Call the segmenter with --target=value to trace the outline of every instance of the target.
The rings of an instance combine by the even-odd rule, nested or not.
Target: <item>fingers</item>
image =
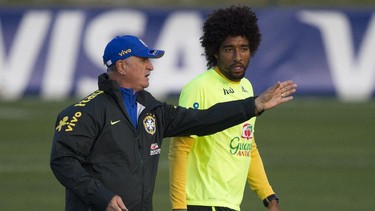
[[[281,97],[284,98],[296,92],[296,89],[294,88],[288,88],[290,89],[285,89],[285,90],[281,92]]]
[[[284,98],[285,98],[292,94],[296,92],[297,84],[292,81],[293,80],[289,80],[287,81],[281,82],[279,88],[278,86],[278,90],[281,94],[281,97]]]
[[[124,211],[128,211],[127,207],[125,205],[122,200],[120,196],[116,195],[111,199],[111,200],[107,207],[106,211],[119,211],[117,210]]]
[[[285,92],[289,91],[290,90],[296,89],[297,85],[296,83],[295,83],[291,80],[287,81],[281,82],[279,87],[280,91]]]
[[[287,102],[293,100],[294,97],[292,96],[288,96],[286,97],[282,97],[281,99],[282,103]]]
[[[277,90],[278,90],[279,86],[280,88],[281,83],[279,80],[278,82],[274,84],[274,85],[267,89],[267,90],[271,90],[273,92]]]
[[[121,198],[119,198],[118,202],[117,200],[117,204],[121,209],[121,211],[128,211],[128,210]]]
[[[292,94],[296,92],[296,90],[297,84],[292,81],[293,80],[287,80],[289,81],[279,82],[275,83],[274,85],[263,92],[255,99],[255,102],[256,110],[259,111],[267,110],[277,106],[277,105],[293,100],[293,96],[291,96]]]

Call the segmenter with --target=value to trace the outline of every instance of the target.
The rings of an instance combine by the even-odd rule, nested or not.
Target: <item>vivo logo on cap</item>
[[[126,49],[128,50],[122,50],[119,54],[121,57],[129,53],[131,53],[131,49]]]

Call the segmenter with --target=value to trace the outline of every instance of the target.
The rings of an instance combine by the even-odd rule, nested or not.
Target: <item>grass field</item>
[[[293,211],[330,211],[334,210],[347,211],[365,211],[375,210],[373,200],[375,180],[375,102],[344,104],[332,99],[322,99],[298,98],[292,102],[265,113],[258,119],[256,137],[271,183],[280,197],[282,210]],[[57,182],[49,168],[49,155],[56,114],[71,102],[42,102],[37,100],[29,99],[16,102],[0,102],[0,210],[64,210],[64,188]],[[154,196],[154,211],[165,211],[170,210],[168,178],[168,168],[167,153],[169,143],[167,139],[163,146],[156,189]],[[242,205],[242,210],[265,210],[255,195],[247,187]],[[173,99],[167,101],[175,104]]]

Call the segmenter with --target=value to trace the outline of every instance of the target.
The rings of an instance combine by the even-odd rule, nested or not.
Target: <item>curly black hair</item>
[[[217,60],[214,55],[219,51],[219,48],[221,44],[227,37],[232,36],[243,36],[247,38],[249,42],[251,55],[253,56],[257,50],[261,40],[261,34],[257,23],[258,19],[255,13],[250,7],[246,6],[233,6],[223,9],[219,9],[212,12],[208,17],[203,26],[203,35],[200,39],[201,44],[204,49],[207,62],[207,67],[209,68],[217,65]]]

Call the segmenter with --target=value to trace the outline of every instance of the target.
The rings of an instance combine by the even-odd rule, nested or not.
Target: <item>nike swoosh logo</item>
[[[110,121],[111,125],[114,125],[120,122],[122,120],[112,121],[111,119],[111,123]]]

